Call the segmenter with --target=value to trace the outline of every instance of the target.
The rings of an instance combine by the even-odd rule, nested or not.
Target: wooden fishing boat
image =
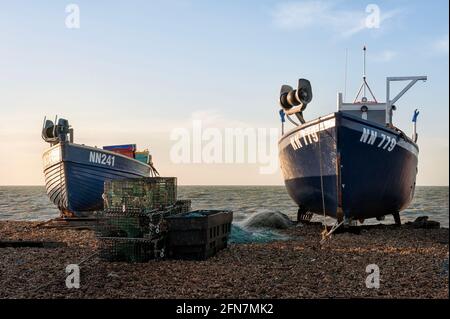
[[[383,219],[385,215],[392,214],[397,224],[401,222],[399,212],[405,209],[413,199],[416,181],[419,148],[417,144],[417,134],[415,128],[418,113],[416,109],[413,117],[414,131],[411,138],[392,123],[392,116],[396,103],[404,93],[418,81],[426,81],[427,76],[397,77],[388,77],[386,81],[386,102],[378,103],[367,82],[364,70],[363,82],[357,95],[352,103],[345,103],[342,98],[342,93],[338,94],[337,112],[332,113],[309,121],[304,121],[303,112],[312,99],[312,90],[309,81],[300,78],[297,90],[283,84],[280,94],[281,114],[283,125],[283,135],[279,142],[279,158],[286,187],[289,194],[299,207],[299,220],[309,220],[315,214],[322,214],[335,218],[339,221],[354,221],[372,218]],[[395,81],[409,81],[408,85],[394,98],[390,98],[390,84]],[[284,123],[285,117],[295,124],[294,128],[284,134]],[[371,100],[367,99],[366,92],[370,92]],[[296,116],[296,120],[291,119],[292,114]]]
[[[104,182],[108,180],[154,176],[158,174],[151,161],[151,156],[147,163],[114,151],[73,143],[73,130],[66,119],[59,119],[56,125],[51,120],[44,120],[42,138],[52,146],[43,153],[44,174],[47,193],[52,202],[56,205],[64,216],[72,216],[81,217],[91,215],[93,211],[103,209],[103,195]]]

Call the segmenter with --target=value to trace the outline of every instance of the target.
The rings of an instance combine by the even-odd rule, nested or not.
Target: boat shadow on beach
[[[346,234],[344,233],[359,235],[363,235],[369,232],[376,231],[386,231],[393,232],[407,230],[438,230],[442,228],[439,222],[428,219],[428,216],[420,216],[413,221],[409,221],[401,225],[393,224],[385,224],[381,223],[377,224],[359,225],[342,225],[333,231],[333,234]],[[322,222],[310,221],[303,221],[301,222],[297,222],[297,226],[311,227],[315,227],[319,228],[323,227]],[[334,226],[328,225],[326,227],[327,231],[331,231]],[[448,238],[441,243],[448,244],[449,242]]]

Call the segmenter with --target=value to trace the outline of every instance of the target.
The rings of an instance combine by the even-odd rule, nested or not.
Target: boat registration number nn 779
[[[376,130],[369,129],[364,127],[360,138],[360,142],[370,145],[373,145],[379,148],[386,150],[390,152],[394,149],[397,143],[396,138],[382,133],[381,132],[380,136]]]
[[[115,156],[102,153],[98,152],[90,151],[89,156],[89,162],[96,164],[98,164],[110,166],[114,167],[115,161]]]

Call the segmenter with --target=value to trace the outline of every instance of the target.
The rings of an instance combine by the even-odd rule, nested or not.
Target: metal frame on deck
[[[386,124],[391,125],[392,123],[392,108],[393,104],[397,102],[416,82],[420,80],[425,81],[427,80],[427,76],[406,76],[402,77],[387,77],[386,80]],[[410,80],[410,81],[391,101],[390,96],[390,83],[394,81],[407,81]]]
[[[416,82],[421,81],[427,81],[427,76],[406,76],[402,77],[386,77],[386,103],[370,102],[363,102],[345,103],[343,100],[342,93],[338,93],[337,101],[338,111],[351,111],[360,110],[362,106],[367,106],[371,110],[385,110],[386,114],[385,121],[387,125],[392,125],[392,107]],[[391,92],[390,84],[395,81],[410,81],[394,98],[390,99],[390,90]]]
[[[386,103],[372,102],[362,102],[346,103],[343,101],[343,97],[342,93],[338,93],[337,99],[338,111],[352,111],[357,110],[359,111],[362,106],[366,106],[370,107],[370,110],[385,110],[386,106]]]
[[[366,70],[366,53],[367,49],[365,45],[363,48],[364,56],[363,63],[363,79],[353,103],[347,103],[343,101],[343,94],[338,92],[337,99],[337,110],[346,112],[360,111],[363,119],[367,120],[369,119],[368,114],[371,113],[371,120],[377,123],[386,125],[387,126],[393,126],[392,121],[394,105],[417,81],[427,81],[427,76],[409,76],[387,77],[386,80],[386,102],[378,102],[367,81]],[[282,106],[282,112],[287,116],[288,120],[296,126],[301,125],[305,123],[302,113],[307,105],[299,102],[299,105],[294,104],[289,108]],[[395,81],[410,81],[392,100],[390,96],[391,91],[390,84]],[[287,92],[296,92],[289,86],[283,85],[281,90],[280,97]],[[296,114],[301,123],[297,123],[288,116]],[[366,89],[370,94],[373,100],[369,100],[366,95]],[[284,115],[282,116],[282,121],[284,124]],[[283,134],[284,132],[284,125],[283,123]],[[383,117],[383,111],[385,114]],[[376,113],[371,112],[376,111]]]

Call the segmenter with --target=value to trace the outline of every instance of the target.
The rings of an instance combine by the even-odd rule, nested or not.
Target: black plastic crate
[[[185,259],[192,259],[203,260],[216,254],[216,252],[227,247],[228,238],[231,231],[231,225],[233,218],[233,212],[221,210],[199,210],[172,216],[166,218],[168,230],[167,244],[168,256],[172,258]]]
[[[151,240],[150,239],[134,238],[101,237],[98,239],[99,247],[98,245],[99,257],[102,259],[115,262],[119,261],[135,263],[140,262],[147,262],[153,259],[165,258],[165,240],[163,237]]]
[[[114,208],[129,207],[151,209],[160,209],[175,204],[177,195],[177,179],[174,177],[145,177],[141,178],[134,178],[105,181],[104,186],[104,208]]]

